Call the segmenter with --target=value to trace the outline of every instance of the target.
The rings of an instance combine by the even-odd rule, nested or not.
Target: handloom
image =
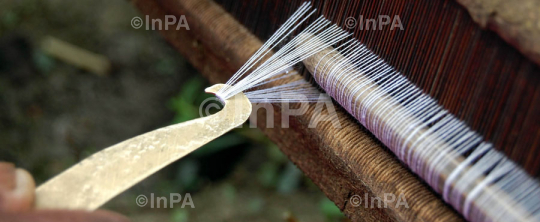
[[[356,37],[406,76],[411,76],[411,81],[440,101],[442,105],[490,141],[533,175],[537,174],[538,117],[536,113],[538,101],[538,67],[494,34],[480,29],[457,3],[450,1],[402,1],[393,3],[382,1],[315,1],[314,5],[328,18],[338,24],[349,15],[373,16],[383,14],[402,15],[406,32],[352,30]],[[307,129],[307,119],[297,117],[289,129],[274,128],[270,129],[262,128],[303,171],[353,220],[440,220],[455,219],[456,214],[436,199],[426,187],[403,168],[397,160],[361,129],[354,129],[346,124],[343,129],[336,131],[322,127]],[[223,82],[245,62],[261,45],[259,41],[218,5],[210,1],[133,1],[144,13],[158,19],[166,14],[186,15],[192,25],[190,31],[162,31],[163,35],[212,81]],[[267,38],[269,30],[275,30],[301,1],[273,2],[254,1],[246,2],[231,1],[220,3],[261,38]],[[367,193],[379,197],[398,190],[406,190],[409,198],[415,204],[409,209],[365,209],[351,206],[348,202],[350,195]],[[523,51],[523,44],[504,38],[508,41]],[[338,111],[338,116],[355,124],[349,117]],[[497,26],[495,30],[500,33],[506,31]],[[477,83],[479,78],[483,84]]]

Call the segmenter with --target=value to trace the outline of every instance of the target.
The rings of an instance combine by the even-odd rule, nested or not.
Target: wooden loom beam
[[[281,123],[281,110],[274,105],[274,127],[265,127],[266,119],[263,112],[259,112],[257,124],[266,135],[277,144],[284,153],[350,218],[355,221],[432,221],[463,220],[458,214],[440,200],[429,187],[422,182],[399,162],[391,153],[378,142],[352,118],[339,108],[336,112],[342,128],[334,129],[330,122],[320,122],[316,128],[309,128],[308,125],[312,118],[326,118],[314,114],[315,105],[310,105],[305,115],[290,118],[290,128],[282,128]],[[191,30],[162,30],[161,34],[197,68],[211,83],[223,83],[263,44],[218,5],[208,0],[131,0],[143,13],[153,18],[164,19],[165,15],[185,15]],[[399,207],[395,209],[391,203],[387,208],[355,206],[349,202],[350,196],[357,195],[363,198],[367,194],[369,200],[376,197],[383,199],[385,194],[403,195],[409,208]]]

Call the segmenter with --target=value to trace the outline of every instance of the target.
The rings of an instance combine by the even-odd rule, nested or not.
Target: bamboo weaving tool
[[[36,209],[75,209],[94,210],[115,196],[162,168],[195,150],[205,144],[244,123],[248,118],[251,112],[251,102],[242,94],[237,94],[236,96],[225,101],[225,106],[221,111],[213,115],[169,126],[135,137],[112,146],[89,157],[48,181],[36,189]],[[216,85],[205,90],[210,93],[216,93],[223,85]]]
[[[254,91],[243,94],[243,91],[274,80],[269,80],[273,76],[288,76],[296,73],[289,71],[291,66],[348,36],[346,32],[322,17],[308,27],[304,32],[309,38],[297,38],[265,61],[260,60],[270,53],[270,48],[283,41],[284,37],[294,30],[314,12],[308,4],[304,4],[276,33],[237,73],[229,82],[234,84],[216,85],[205,90],[215,94],[225,106],[221,111],[216,114],[162,128],[130,139],[107,148],[87,158],[48,181],[36,189],[36,208],[41,209],[79,209],[94,210],[112,198],[158,170],[245,122],[251,113],[252,108],[250,102],[256,102],[260,97],[260,93],[267,94],[268,90]],[[304,80],[300,80],[294,83],[282,85],[271,89],[279,91],[288,91],[290,97],[286,99],[287,102],[304,101],[294,97],[296,88],[304,94],[311,92],[313,96],[319,93]],[[237,81],[240,76],[250,73],[247,77]]]
[[[452,1],[317,1],[313,4],[326,16],[340,25],[348,16],[372,18],[380,14],[400,15],[405,27],[404,31],[352,29],[356,37],[422,89],[435,98],[454,115],[462,120],[533,175],[539,172],[538,138],[539,88],[538,67],[500,39],[497,35],[482,30],[475,25],[464,9]],[[277,142],[296,164],[300,166],[343,211],[353,220],[460,220],[459,216],[440,201],[430,190],[407,171],[383,148],[367,135],[340,111],[337,116],[345,122],[343,129],[336,131],[325,125],[307,130],[305,117],[297,117],[289,130],[279,128],[267,129],[262,126],[267,134]],[[159,18],[166,14],[186,15],[193,31],[163,31],[164,36],[189,57],[191,62],[212,80],[225,81],[229,76],[217,76],[213,73],[230,74],[249,58],[261,44],[251,34],[215,3],[207,1],[163,1],[137,0],[136,5],[153,17]],[[233,1],[220,3],[242,22],[263,38],[288,15],[287,9],[293,9],[301,2],[278,2],[252,1],[246,2]],[[351,206],[348,202],[352,194],[365,194],[382,198],[385,193],[403,193],[411,204],[411,209],[368,209]],[[533,60],[536,47],[528,41],[530,47],[525,47],[514,35],[501,35]],[[505,32],[501,28],[506,15],[501,15],[501,19],[494,16],[498,33]],[[510,6],[510,11],[519,8]]]

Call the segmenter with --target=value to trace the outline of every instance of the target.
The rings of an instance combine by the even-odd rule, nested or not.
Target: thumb
[[[35,183],[32,177],[26,170],[20,169],[16,169],[13,164],[0,162],[0,211],[11,212],[15,212],[26,211],[31,210],[34,199],[35,193]]]

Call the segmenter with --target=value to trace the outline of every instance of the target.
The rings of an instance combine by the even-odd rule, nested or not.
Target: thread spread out
[[[309,4],[305,2],[227,83],[228,87],[218,92],[217,96],[223,100],[243,91],[252,102],[313,102],[319,98],[320,92],[303,80],[287,83],[271,88],[257,89],[259,86],[298,74],[290,67],[302,61],[319,85],[383,143],[405,164],[414,172],[421,177],[450,204],[470,221],[540,221],[540,185],[520,168],[465,124],[439,105],[436,101],[413,84],[405,77],[354,38],[334,48],[330,47],[351,36],[321,16],[303,31],[270,57],[269,53],[281,43],[310,16],[314,13]]]
[[[287,43],[272,55],[269,55],[272,50],[284,43],[289,36],[312,15],[317,11],[314,9],[312,10],[309,2],[305,2],[263,45],[233,76],[226,84],[232,86],[223,89],[216,93],[217,97],[223,100],[242,92],[261,86],[270,82],[285,78],[291,75],[297,74],[291,67],[314,54],[350,36],[351,35],[326,19],[322,16],[313,22],[298,35]],[[267,103],[289,101],[290,102],[313,102],[318,100],[320,93],[307,82],[303,80],[299,81],[261,90],[256,90],[245,93],[252,103],[258,103],[265,102]]]

